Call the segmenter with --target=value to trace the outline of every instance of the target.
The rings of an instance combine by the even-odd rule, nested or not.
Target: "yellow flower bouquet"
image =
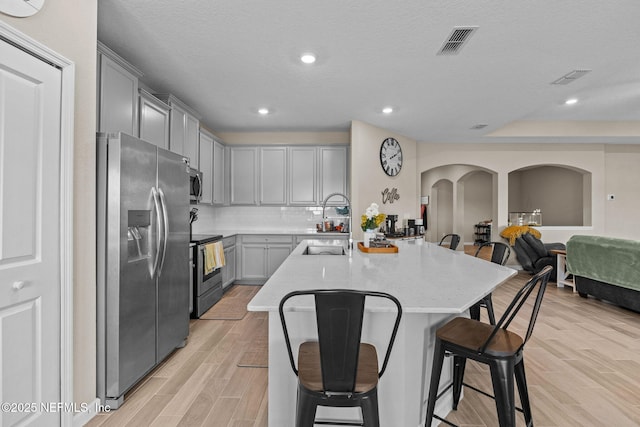
[[[377,229],[384,221],[387,215],[379,213],[379,207],[376,203],[372,203],[366,210],[365,214],[362,215],[361,220],[361,227],[363,231]]]

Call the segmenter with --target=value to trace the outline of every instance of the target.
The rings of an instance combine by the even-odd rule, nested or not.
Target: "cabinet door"
[[[199,170],[203,173],[202,182],[202,195],[201,204],[211,204],[213,200],[213,149],[214,141],[211,136],[201,131],[200,136],[200,156],[199,154],[200,161]]]
[[[189,157],[191,166],[199,170],[201,170],[200,160],[198,155],[199,153],[199,120],[193,116],[187,113],[185,116],[185,129],[184,152],[185,156]]]
[[[303,205],[310,206],[318,204],[317,189],[317,151],[315,147],[290,147],[289,154],[289,202],[293,205]]]
[[[235,281],[236,261],[236,245],[230,247],[224,248],[225,264],[222,271],[222,279],[223,287],[227,287],[231,285]]]
[[[185,129],[186,111],[176,105],[172,105],[170,117],[171,117],[170,132],[170,150],[175,153],[182,155],[185,155]],[[192,166],[197,167],[192,164]]]
[[[141,90],[140,94],[139,137],[144,140],[150,142],[163,149],[169,149],[169,130],[170,110],[169,106],[165,104],[151,95]]]
[[[262,147],[260,150],[260,168],[259,183],[260,187],[259,200],[260,204],[269,205],[269,204],[278,205],[286,205],[286,173],[287,165],[286,161],[287,155],[287,151],[286,147]]]
[[[225,152],[224,145],[217,141],[214,141],[213,154],[213,205],[223,205],[225,201]]]
[[[267,251],[267,277],[271,277],[277,269],[284,261],[290,254],[292,249],[290,245],[269,245]]]
[[[99,105],[99,115],[98,132],[122,132],[132,135],[138,135],[138,78],[123,67],[105,55],[100,55],[100,82]]]
[[[235,205],[245,204],[246,205],[253,205],[257,204],[256,190],[257,186],[257,148],[253,147],[232,147],[230,150],[230,204]]]
[[[342,146],[338,147],[319,147],[320,167],[320,201],[324,201],[327,196],[333,193],[339,192],[348,196],[347,191],[347,147]],[[334,197],[329,200],[328,204],[333,205],[342,205],[346,204],[346,200],[342,197]]]
[[[267,279],[267,265],[266,254],[267,248],[265,244],[242,244],[241,249],[241,279]]]

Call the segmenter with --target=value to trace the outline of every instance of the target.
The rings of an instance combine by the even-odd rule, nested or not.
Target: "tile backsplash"
[[[214,207],[202,205],[197,205],[198,211],[198,220],[193,223],[193,233],[207,233],[222,230],[231,230],[236,229],[243,231],[251,230],[255,231],[279,229],[288,230],[295,232],[302,232],[316,229],[316,225],[322,221],[322,207],[280,207],[258,206],[242,206]],[[327,215],[335,215],[335,210],[327,206]]]

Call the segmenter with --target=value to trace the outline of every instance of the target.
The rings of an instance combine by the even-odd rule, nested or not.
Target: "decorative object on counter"
[[[366,210],[364,215],[362,215],[361,220],[361,227],[364,232],[364,246],[369,247],[370,240],[375,239],[376,230],[384,221],[387,215],[379,213],[379,207],[376,203],[372,203]]]
[[[385,244],[381,245],[373,240],[367,248],[362,242],[358,242],[358,248],[361,252],[368,253],[398,253],[398,247],[390,243]]]
[[[390,191],[388,187],[386,189],[381,192],[382,196],[382,201],[384,205],[388,202],[391,204],[395,201],[400,199],[397,188],[393,187]]]
[[[361,227],[363,231],[372,230],[377,229],[384,221],[387,215],[379,213],[379,207],[377,203],[372,203],[366,210],[364,215],[362,215],[361,220]]]
[[[539,239],[541,238],[541,233],[537,230],[529,226],[523,225],[524,226],[513,225],[507,227],[500,232],[500,236],[506,239],[508,239],[511,246],[514,246],[516,239],[521,236],[528,233]]]

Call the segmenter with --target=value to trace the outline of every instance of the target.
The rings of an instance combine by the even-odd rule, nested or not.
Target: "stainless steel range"
[[[223,236],[219,235],[196,235],[191,236],[191,242],[195,244],[193,258],[194,263],[193,272],[193,287],[191,291],[192,306],[191,317],[198,318],[221,299],[223,293],[221,268],[217,268],[210,272],[207,272],[205,266],[205,248],[207,244],[218,242],[222,240]]]

